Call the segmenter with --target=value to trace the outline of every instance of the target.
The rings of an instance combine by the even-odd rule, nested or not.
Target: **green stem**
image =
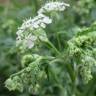
[[[55,46],[49,41],[45,42],[52,48],[53,48],[53,49],[56,53],[56,54],[60,55],[61,54]]]
[[[58,62],[62,63],[64,61],[62,59],[56,58],[58,59],[54,59],[49,63],[52,64],[56,62]]]
[[[37,13],[39,5],[38,6],[38,1],[36,0],[34,0],[35,8],[35,13]]]
[[[56,57],[49,56],[45,56],[41,58],[43,59],[41,60],[54,60],[55,58]]]
[[[61,50],[61,45],[59,35],[56,33],[57,40],[58,44],[59,50]]]

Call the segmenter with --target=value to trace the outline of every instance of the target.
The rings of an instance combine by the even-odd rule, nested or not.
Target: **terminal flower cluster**
[[[48,3],[44,6],[38,11],[38,14],[42,14],[47,12],[56,11],[63,11],[67,8],[65,7],[69,7],[69,4],[68,4],[61,2],[51,2],[49,3]]]
[[[52,2],[50,3],[45,4],[45,6],[44,6],[37,11],[38,15],[33,18],[34,19],[31,18],[27,20],[25,20],[21,26],[22,27],[19,27],[17,32],[15,33],[17,34],[16,43],[17,47],[18,45],[22,46],[23,45],[30,49],[34,47],[34,44],[37,39],[38,39],[36,35],[32,34],[32,32],[40,28],[44,29],[45,27],[46,29],[47,24],[48,24],[52,23],[52,19],[44,14],[45,13],[52,11],[63,11],[66,9],[64,8],[70,5],[62,2]],[[43,37],[43,36],[40,35],[40,37]],[[41,40],[43,40],[46,38],[44,37],[44,39]],[[31,32],[29,32],[30,29]],[[47,39],[47,36],[46,37]]]
[[[21,27],[17,29],[19,29],[16,34],[17,34],[17,39],[16,37],[17,43],[18,44],[16,45],[23,44],[23,42],[29,43],[27,44],[25,45],[29,48],[32,48],[34,44],[34,41],[36,41],[37,37],[31,33],[30,32],[28,33],[27,29],[28,31],[28,29],[33,31],[41,27],[41,28],[45,28],[48,23],[49,25],[52,21],[50,18],[42,14],[39,14],[39,15],[32,19],[31,18],[28,20],[24,21],[24,22],[21,26]]]

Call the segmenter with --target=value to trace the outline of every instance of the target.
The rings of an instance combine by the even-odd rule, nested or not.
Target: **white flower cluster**
[[[38,11],[38,14],[41,14],[52,11],[64,11],[66,7],[69,7],[71,5],[61,2],[52,2],[48,3],[44,6]]]
[[[27,20],[25,20],[21,27],[18,29],[21,30],[25,31],[25,29],[30,28],[32,30],[36,29],[40,27],[41,27],[45,28],[46,24],[50,24],[52,21],[50,18],[42,14],[39,14],[39,15],[32,19],[31,18]],[[43,27],[43,25],[44,25],[44,26]]]
[[[52,19],[51,19],[47,16],[44,15],[45,12],[48,12],[53,10],[58,11],[64,11],[66,6],[69,6],[69,4],[57,2],[50,2],[52,3],[48,3],[38,11],[38,14],[35,18],[31,19],[31,18],[27,20],[24,21],[20,28],[18,28],[18,30],[16,34],[17,34],[16,43],[18,47],[18,45],[22,45],[22,44],[29,48],[30,48],[34,47],[34,43],[37,39],[38,38],[34,35],[30,33],[27,33],[29,32],[25,30],[30,29],[32,31],[33,31],[39,28],[46,28],[46,25],[52,23]],[[44,36],[39,36],[42,37]],[[44,40],[43,38],[42,40]]]
[[[48,17],[42,14],[39,14],[39,15],[32,19],[31,18],[28,20],[24,21],[24,22],[20,28],[18,28],[19,30],[15,33],[17,34],[16,43],[18,45],[22,44],[21,43],[26,41],[26,46],[29,48],[32,48],[34,46],[34,42],[36,39],[34,41],[34,38],[38,38],[34,35],[30,34],[28,36],[24,35],[26,30],[29,29],[33,31],[41,27],[44,28],[47,26],[45,25],[52,23],[52,19],[51,19]],[[30,41],[29,43],[28,41],[29,41]],[[27,41],[28,43],[27,45]]]
[[[29,34],[29,35],[24,38],[26,39],[21,39],[20,37],[19,40],[17,36],[17,40],[18,39],[16,42],[17,45],[21,45],[20,44],[24,45],[30,49],[34,46],[34,43],[37,39],[37,37],[31,34]]]

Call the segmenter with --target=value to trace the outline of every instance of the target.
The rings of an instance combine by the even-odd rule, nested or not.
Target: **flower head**
[[[19,45],[23,45],[29,48],[31,48],[35,45],[34,44],[38,37],[43,41],[47,40],[47,38],[46,33],[42,30],[40,30],[46,28],[47,24],[48,24],[52,23],[52,19],[49,17],[44,15],[45,12],[56,11],[64,11],[66,6],[68,6],[70,5],[65,3],[59,2],[50,2],[52,3],[48,3],[44,6],[38,11],[38,15],[33,18],[33,19],[31,18],[27,20],[25,20],[21,26],[22,27],[19,27],[17,32],[15,33],[17,34],[16,43],[17,47]],[[39,31],[41,32],[36,32]]]
[[[46,25],[47,24],[53,23],[52,22],[52,20],[48,17],[42,14],[39,14],[39,15],[32,19],[31,18],[27,20],[25,20],[21,27],[20,26],[19,31],[23,31],[19,33],[21,33],[26,29],[28,28],[34,30],[42,26],[40,26],[42,23]]]
[[[48,3],[44,6],[38,11],[38,14],[43,14],[47,12],[54,11],[63,11],[67,8],[65,7],[69,7],[69,4],[68,4],[61,2],[51,2],[49,3]]]
[[[28,48],[32,48],[34,45],[34,43],[33,43],[37,38],[34,34],[33,37],[31,33],[30,35],[30,31],[28,35],[28,31],[25,30],[29,29],[33,31],[34,31],[40,28],[45,28],[48,23],[49,25],[52,21],[50,18],[42,14],[39,14],[39,15],[32,19],[31,18],[25,21],[24,22],[21,26],[20,29],[19,27],[17,33],[16,31],[17,36],[16,40],[17,46],[23,43],[24,42],[25,43],[26,41],[26,45]]]

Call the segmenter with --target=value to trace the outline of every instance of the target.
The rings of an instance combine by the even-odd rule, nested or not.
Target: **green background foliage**
[[[91,55],[89,48],[90,47],[92,42],[88,41],[91,44],[86,45],[87,44],[87,40],[89,40],[86,36],[89,36],[88,38],[93,37],[96,39],[96,24],[93,24],[95,25],[91,27],[90,26],[96,21],[96,1],[94,0],[54,0],[52,1],[63,1],[71,5],[69,6],[71,7],[67,8],[64,12],[58,14],[54,12],[50,15],[53,19],[53,24],[49,25],[46,29],[46,32],[50,40],[56,47],[61,53],[67,54],[67,56],[65,55],[65,62],[63,61],[65,65],[61,65],[61,63],[54,63],[49,66],[47,66],[47,60],[46,63],[46,68],[45,66],[46,72],[49,67],[49,76],[51,79],[50,81],[46,80],[41,80],[41,85],[42,85],[39,91],[42,93],[38,94],[40,95],[36,94],[36,96],[96,96],[96,67],[94,70],[93,75],[93,79],[88,82],[87,84],[83,84],[81,79],[80,78],[79,82],[74,82],[74,78],[76,78],[77,74],[73,72],[75,72],[76,72],[76,68],[75,71],[73,71],[73,67],[71,64],[66,67],[66,62],[68,63],[73,62],[76,60],[78,63],[80,58],[84,58],[81,55],[80,51],[77,50],[81,49],[80,50],[82,49],[85,53],[83,54],[85,59],[85,55],[88,55],[93,56],[93,52]],[[36,90],[37,94],[36,87],[31,94],[31,92],[29,93],[26,91],[22,93],[17,91],[10,91],[6,88],[4,83],[8,77],[12,74],[17,72],[22,69],[22,64],[23,64],[28,61],[24,61],[23,58],[23,54],[20,54],[19,50],[16,47],[16,34],[17,28],[23,23],[21,22],[27,18],[28,18],[36,16],[37,14],[38,9],[40,8],[46,3],[52,0],[9,0],[5,2],[0,4],[0,96],[34,96]],[[77,61],[77,57],[73,55],[75,53],[68,53],[72,55],[72,56],[73,57],[69,56],[71,61],[66,60],[68,56],[67,49],[67,41],[69,41],[70,50],[71,48],[75,49],[71,46],[72,44],[76,46],[77,53],[76,53],[79,58],[80,55],[80,57]],[[54,54],[53,50],[47,50],[45,45],[40,51],[42,55],[48,54],[49,56],[52,52],[53,56]],[[94,58],[96,63],[96,42],[94,46],[93,44],[92,46],[94,50]],[[85,48],[78,44],[79,41],[79,44],[82,44],[82,41],[87,47],[87,49],[83,49]],[[78,37],[78,34],[82,36],[82,37],[77,40],[76,37]],[[88,30],[83,31],[81,31],[87,27],[90,27]],[[67,71],[72,74],[69,76],[67,72]],[[90,30],[88,34],[86,35],[87,31]],[[61,85],[65,86],[64,87],[63,89],[60,85]],[[85,33],[84,38],[82,35]],[[46,74],[42,72],[41,72],[41,74]],[[76,94],[72,93],[75,91]],[[29,53],[31,52],[27,52],[27,54]],[[84,39],[84,43],[83,40],[83,38]],[[71,58],[74,57],[74,59]],[[81,32],[80,34],[78,33]],[[23,61],[20,60],[22,59]],[[71,75],[71,80],[70,78]]]

